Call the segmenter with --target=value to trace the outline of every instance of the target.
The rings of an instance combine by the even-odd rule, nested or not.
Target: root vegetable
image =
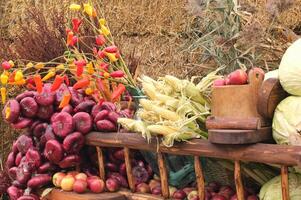
[[[60,162],[59,161],[59,166],[62,168],[66,168],[73,167],[79,164],[80,160],[80,157],[77,155],[70,155],[66,157]]]
[[[27,152],[25,158],[26,156],[26,161],[32,165],[33,165],[33,166],[36,170],[41,164],[41,158],[40,154],[37,150],[29,149]]]
[[[125,177],[124,178],[121,174],[113,172],[111,173],[109,173],[108,176],[110,178],[112,178],[118,181],[119,185],[123,187],[128,188],[128,183]]]
[[[116,127],[111,121],[107,120],[101,120],[97,122],[96,125],[98,130],[104,132],[111,132],[116,130],[117,129]]]
[[[18,188],[14,186],[10,186],[7,190],[7,192],[9,196],[10,200],[18,200],[18,198],[22,196],[23,192],[23,191]]]
[[[24,162],[24,164],[18,167],[16,175],[16,180],[21,184],[26,184],[29,179],[30,179],[31,175],[31,173],[29,165],[26,165]]]
[[[17,147],[17,141],[14,141],[12,147],[12,152],[15,154],[17,154],[19,151]]]
[[[50,176],[47,174],[40,174],[42,175],[38,175],[30,179],[27,184],[28,187],[33,189],[40,188],[50,183],[51,181],[51,176]]]
[[[37,200],[41,199],[37,196],[32,194],[28,195],[24,195],[18,198],[18,200]]]
[[[110,172],[117,172],[118,171],[117,166],[116,164],[108,162],[108,163],[105,164],[105,169],[109,171]]]
[[[21,152],[20,152],[16,155],[15,162],[15,166],[19,166],[19,165],[21,162],[22,157],[23,157]]]
[[[78,153],[83,146],[84,144],[84,136],[79,132],[75,132],[71,134],[67,135],[63,142],[63,147],[66,152],[71,153]]]
[[[51,91],[51,84],[45,84],[43,88],[42,93],[38,93],[35,95],[35,99],[38,104],[43,106],[47,106],[52,105],[55,99],[54,93],[52,92]]]
[[[53,105],[48,105],[50,106],[39,106],[37,114],[37,117],[44,120],[47,120],[51,118],[53,113],[54,113],[54,110]]]
[[[101,106],[101,109],[103,109],[107,110],[111,112],[111,111],[115,111],[116,109],[115,103],[114,105],[112,102],[103,102]]]
[[[9,169],[8,174],[11,180],[15,180],[17,175],[17,172],[18,168],[17,167],[13,167]]]
[[[117,125],[117,121],[120,116],[118,113],[113,111],[114,112],[110,112],[108,115],[108,119],[116,125]]]
[[[18,95],[17,95],[15,99],[19,102],[23,99],[27,97],[34,97],[36,93],[33,91],[24,91],[24,92]]]
[[[31,118],[35,116],[38,110],[38,105],[34,99],[35,98],[30,97],[26,97],[24,98],[20,101],[21,111],[24,116],[27,117]]]
[[[49,125],[46,123],[41,123],[37,125],[36,125],[34,129],[33,130],[34,137],[35,135],[38,139],[39,138],[43,135],[44,135],[46,130]]]
[[[108,116],[109,112],[110,111],[104,110],[103,110],[99,112],[95,115],[94,119],[94,123],[98,123],[97,122],[104,119]]]
[[[65,138],[63,137],[65,137],[70,133],[73,131],[74,127],[73,120],[72,116],[68,113],[64,112],[60,112],[62,113],[57,114],[52,123],[52,125],[51,123],[54,132],[57,136]]]
[[[10,152],[7,158],[6,163],[6,168],[8,169],[12,168],[15,164],[15,156],[13,152]]]
[[[63,148],[61,144],[56,140],[50,140],[46,142],[45,149],[44,154],[47,159],[51,162],[57,164],[62,160],[63,156]]]
[[[227,198],[221,195],[217,194],[216,194],[212,196],[211,200],[227,200]]]
[[[3,117],[7,122],[12,123],[16,122],[19,118],[20,114],[20,104],[15,100],[9,100],[5,105],[3,110],[2,113]]]
[[[45,163],[40,166],[39,167],[37,171],[40,175],[41,174],[53,171],[55,168],[56,170],[56,166],[50,163],[51,162],[47,162]]]
[[[85,135],[85,134],[89,133],[92,129],[92,119],[90,115],[88,113],[84,112],[77,112],[73,117],[73,121],[76,122],[75,125],[75,130],[79,131],[80,132]]]
[[[31,138],[27,136],[23,135],[22,135],[17,139],[16,144],[18,151],[22,153],[24,155],[32,146],[33,148],[33,142]]]
[[[83,95],[73,88],[72,87],[68,87],[69,90],[71,94],[71,104],[74,106],[76,106],[82,102],[83,102]]]
[[[40,138],[40,143],[41,147],[44,147],[47,141],[54,139],[56,139],[56,138],[53,132],[51,125],[48,125],[46,128],[45,132]]]
[[[27,118],[19,117],[19,119],[15,122],[11,124],[12,127],[16,129],[22,129],[30,127],[33,122],[32,119]]]
[[[68,87],[64,84],[63,84],[58,88],[60,89],[56,90],[55,95],[55,100],[58,105],[61,101],[62,101],[63,97],[66,93],[69,93],[69,91]]]
[[[79,104],[74,108],[74,112],[85,112],[90,113],[93,107],[93,105],[94,107],[96,103],[95,102],[91,100],[87,100],[87,101],[82,102]]]
[[[95,105],[94,105],[91,111],[91,114],[94,119],[98,113],[102,111],[101,105],[102,103],[101,104],[99,103]]]
[[[119,184],[117,180],[112,178],[110,178],[106,180],[106,187],[110,192],[114,192],[118,190],[119,188]]]
[[[115,154],[113,154],[116,159],[124,161],[125,159],[124,151],[125,150],[121,149],[115,152],[113,153]]]
[[[73,114],[73,107],[70,105],[68,105],[64,107],[61,111],[62,112],[66,112],[70,114]]]

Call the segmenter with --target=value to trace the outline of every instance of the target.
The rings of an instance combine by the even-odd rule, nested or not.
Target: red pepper
[[[97,56],[98,54],[97,48],[95,47],[93,47],[93,52],[94,56]]]
[[[104,45],[106,41],[105,37],[103,35],[100,35],[96,36],[96,44],[100,46]]]
[[[104,51],[110,53],[114,53],[118,52],[118,50],[117,46],[113,45],[111,46],[109,46],[104,49]]]
[[[114,78],[121,78],[125,76],[123,75],[125,75],[123,71],[119,70],[117,71],[113,71],[115,72],[110,73],[110,76]]]
[[[33,77],[31,76],[29,76],[26,81],[26,82],[30,84],[34,84],[35,83]]]
[[[13,83],[15,80],[15,75],[17,71],[15,70],[16,71],[12,71],[14,72],[10,74],[8,82],[11,83]]]
[[[104,58],[106,57],[105,53],[103,51],[99,50],[97,54],[98,54],[98,57],[103,59]]]
[[[121,56],[119,52],[116,52],[115,55],[116,58],[120,58]]]
[[[51,92],[54,92],[55,91],[60,87],[64,80],[64,77],[60,76],[61,75],[56,75],[55,79],[51,87]]]
[[[66,33],[68,36],[69,32],[73,31],[69,28],[66,28]]]
[[[33,84],[29,83],[26,85],[27,89],[32,90],[36,90],[36,88]]]
[[[105,63],[101,63],[100,66],[100,68],[104,70],[104,71],[108,71],[109,65],[110,64]]]
[[[34,80],[37,92],[40,93],[42,93],[43,88],[43,84],[41,78],[42,77],[38,74],[34,76]]]
[[[81,76],[82,75],[84,70],[84,66],[86,65],[86,61],[82,59],[82,60],[75,61],[74,63],[77,67],[76,75],[79,76]]]
[[[4,61],[2,64],[2,68],[5,70],[8,70],[12,67],[8,61]]]
[[[77,33],[79,32],[79,26],[81,25],[82,21],[82,20],[75,18],[73,19],[72,20],[73,31]]]
[[[70,83],[69,79],[67,75],[64,75],[64,80],[67,86],[71,85],[70,84]]]
[[[77,36],[73,36],[72,39],[72,41],[70,46],[74,46],[77,42],[78,44],[78,37]]]
[[[74,89],[80,89],[85,87],[89,85],[90,81],[86,78],[82,79],[76,82],[73,86]]]
[[[124,85],[120,83],[119,83],[117,87],[113,92],[111,97],[112,99],[112,101],[116,101],[122,94],[126,89]]]
[[[104,86],[102,81],[99,77],[96,81],[96,85],[98,89],[98,90],[103,91],[104,91]]]

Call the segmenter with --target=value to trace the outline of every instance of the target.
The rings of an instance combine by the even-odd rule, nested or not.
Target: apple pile
[[[96,103],[92,96],[86,95],[84,90],[77,90],[64,84],[54,91],[52,84],[44,84],[41,93],[33,91],[26,91],[22,93],[15,98],[8,101],[5,106],[2,112],[3,117],[14,129],[22,129],[24,133],[18,137],[13,144],[12,149],[8,156],[5,167],[8,172],[12,185],[7,191],[11,200],[17,200],[26,194],[25,189],[28,188],[33,196],[37,189],[51,183],[51,175],[55,172],[74,167],[80,164],[82,159],[81,152],[84,145],[84,136],[94,129],[101,132],[117,131],[117,117],[132,117],[133,112],[129,109],[119,110],[112,102],[104,102]],[[61,107],[62,100],[66,94],[71,94],[69,104]]]
[[[243,85],[248,83],[248,76],[247,72],[241,69],[237,69],[229,74],[224,78],[217,79],[213,82],[213,86],[218,87],[216,86],[233,85]],[[255,67],[250,70],[249,71],[249,75],[252,71],[253,72],[257,74],[261,74],[264,76],[265,73],[261,68]]]

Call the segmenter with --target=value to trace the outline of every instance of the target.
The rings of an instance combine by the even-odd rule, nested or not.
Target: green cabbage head
[[[274,113],[273,122],[273,137],[275,141],[279,144],[297,145],[301,145],[301,97],[295,96],[290,96],[288,97],[282,101],[280,103],[277,107]],[[301,79],[301,74],[300,77]]]
[[[263,185],[260,191],[259,198],[260,196],[260,200],[282,200],[281,181],[281,176],[276,176],[278,177],[275,177]],[[289,192],[290,200],[301,200],[301,175],[296,173],[290,173],[289,176]]]

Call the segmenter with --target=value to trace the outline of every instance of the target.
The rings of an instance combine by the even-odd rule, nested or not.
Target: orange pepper
[[[117,88],[114,90],[111,97],[113,101],[116,101],[122,94],[126,89],[124,85],[120,83],[121,84],[118,84]]]
[[[38,93],[42,93],[43,88],[43,84],[41,78],[42,77],[38,74],[34,76],[34,80],[36,87],[36,89]]]
[[[64,77],[60,76],[61,75],[56,75],[55,79],[51,87],[51,92],[54,92],[55,91],[60,87],[64,80]]]
[[[73,86],[74,89],[80,89],[88,86],[90,82],[89,79],[85,78],[83,79],[82,79],[76,82]]]
[[[63,98],[60,103],[59,108],[63,108],[68,105],[71,99],[71,95],[72,94],[68,93],[64,95]]]

